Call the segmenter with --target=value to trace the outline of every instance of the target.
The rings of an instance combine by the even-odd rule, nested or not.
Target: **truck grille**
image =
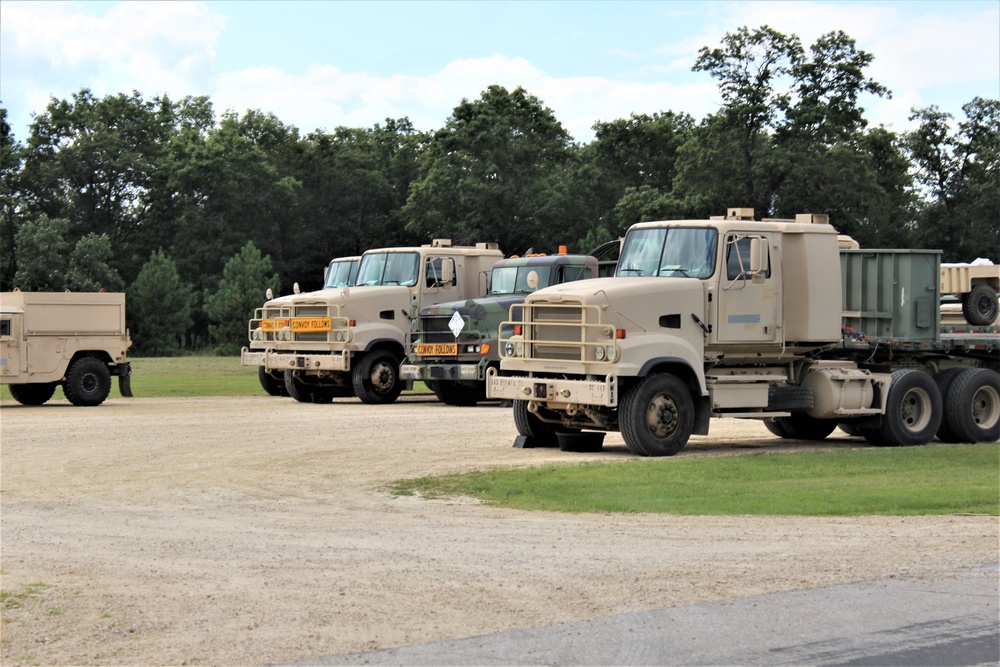
[[[599,306],[568,303],[555,303],[541,301],[511,308],[511,319],[500,324],[499,350],[502,358],[588,364],[610,364],[616,361],[621,351],[617,343],[618,333],[613,324],[602,321],[602,311]]]
[[[548,359],[562,361],[583,361],[585,349],[584,310],[578,306],[563,306],[539,305],[530,309],[531,323],[527,328],[528,337],[535,342],[530,346],[528,356],[539,359]]]
[[[300,305],[295,306],[294,317],[328,317],[328,308],[324,305]]]
[[[456,342],[453,334],[449,328],[449,321],[452,317],[450,316],[430,316],[420,318],[420,330],[415,337],[419,337],[420,341],[426,343],[451,343]]]

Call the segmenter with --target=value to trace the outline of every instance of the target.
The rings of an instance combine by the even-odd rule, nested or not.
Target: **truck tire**
[[[842,432],[849,436],[854,437],[862,437],[862,429],[850,422],[840,422],[838,426]]]
[[[93,406],[100,405],[109,396],[111,385],[111,376],[107,365],[102,361],[93,357],[81,357],[71,364],[63,384],[64,393],[69,401],[76,406]]]
[[[1000,374],[988,369],[967,369],[958,374],[954,379],[945,399],[945,412],[949,427],[956,438],[955,442],[994,442],[1000,439]]]
[[[866,430],[862,433],[869,442],[878,446],[910,446],[928,444],[938,431],[943,415],[943,404],[937,383],[927,372],[906,369],[892,372],[882,424],[878,429]]]
[[[978,284],[973,286],[971,291],[962,296],[962,311],[967,322],[974,325],[989,325],[996,321],[1000,307],[996,291],[988,284]]]
[[[516,400],[513,403],[513,413],[515,425],[520,435],[530,438],[535,447],[552,447],[557,446],[555,425],[542,421],[528,410],[528,401]]]
[[[960,441],[960,440],[950,425],[953,420],[948,413],[947,406],[947,399],[952,385],[956,377],[967,369],[959,368],[949,368],[939,373],[934,377],[939,389],[945,409],[937,434],[938,439],[947,443],[955,443]]]
[[[775,426],[786,434],[781,437],[814,441],[822,440],[829,436],[837,426],[837,421],[830,419],[817,419],[803,413],[799,413],[786,417],[780,417],[773,420]]]
[[[476,383],[438,380],[426,382],[429,387],[440,401],[450,406],[474,406],[480,401],[485,399],[485,383],[478,382]]]
[[[399,368],[401,360],[387,350],[380,350],[365,354],[353,368],[352,379],[355,395],[367,404],[385,404],[395,402],[402,390],[403,384],[399,376]]]
[[[270,374],[263,366],[258,366],[258,378],[262,387],[268,395],[275,396],[287,396],[289,395],[285,387],[284,380],[280,381]]]
[[[12,396],[17,402],[23,405],[32,406],[42,405],[48,401],[54,393],[57,383],[53,382],[46,383],[20,384],[9,385],[9,389]]]
[[[681,380],[672,375],[659,373],[648,376],[625,392],[619,407],[619,426],[626,444],[633,453],[645,456],[673,456],[684,448],[693,431],[694,419],[694,404],[690,392]]]
[[[784,438],[788,438],[792,437],[788,432],[784,426],[775,419],[763,419],[763,423],[767,430],[777,437]]]

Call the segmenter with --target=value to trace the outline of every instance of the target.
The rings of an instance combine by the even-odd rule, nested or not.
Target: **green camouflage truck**
[[[562,253],[557,255],[539,255],[504,259],[493,266],[489,294],[482,298],[431,305],[421,310],[419,319],[414,320],[408,359],[401,365],[400,374],[403,380],[423,380],[441,401],[450,405],[468,406],[485,399],[486,369],[500,367],[497,340],[500,323],[509,315],[511,307],[521,303],[528,294],[551,285],[598,277],[598,259],[588,255],[571,255]]]

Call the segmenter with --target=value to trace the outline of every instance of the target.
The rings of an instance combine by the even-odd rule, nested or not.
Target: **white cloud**
[[[225,25],[227,18],[202,3],[176,2],[121,2],[100,16],[87,13],[71,2],[4,2],[1,29],[12,50],[11,56],[37,61],[47,65],[55,78],[80,80],[80,87],[89,87],[99,94],[122,92],[117,86],[153,94],[165,92],[183,96],[207,88],[215,63],[215,44]]]
[[[221,75],[213,99],[218,110],[233,110],[240,113],[252,108],[273,112],[277,117],[308,132],[318,128],[331,130],[337,126],[370,126],[388,117],[408,116],[418,129],[431,130],[441,127],[461,99],[477,99],[489,85],[498,84],[511,89],[521,86],[541,100],[577,140],[588,141],[593,137],[591,127],[595,121],[626,117],[633,113],[650,113],[666,110],[686,111],[698,118],[714,110],[715,86],[711,82],[683,87],[665,82],[653,83],[614,80],[598,77],[550,77],[524,59],[496,56],[453,61],[440,70],[425,76],[402,76],[380,77],[362,73],[349,73],[332,66],[312,66],[302,75],[290,74],[271,68],[255,68]]]
[[[592,76],[554,77],[524,58],[498,54],[480,58],[460,58],[421,75],[380,75],[347,71],[329,63],[317,63],[296,74],[273,66],[217,72],[216,47],[227,17],[201,2],[120,2],[99,17],[70,2],[4,2],[0,27],[5,62],[0,62],[0,97],[7,107],[41,111],[52,94],[61,99],[86,86],[99,96],[137,89],[145,95],[209,95],[217,111],[261,109],[306,132],[340,126],[370,126],[385,119],[408,116],[420,130],[440,128],[461,98],[476,99],[488,85],[521,86],[541,99],[578,141],[590,141],[594,122],[665,110],[689,113],[698,119],[716,110],[719,98],[715,80],[689,74],[699,48],[718,45],[726,31],[767,24],[783,32],[797,34],[807,47],[822,33],[840,29],[855,38],[860,48],[876,55],[869,74],[893,91],[893,100],[865,100],[870,120],[902,130],[911,107],[938,104],[956,115],[967,98],[952,106],[930,98],[957,81],[987,97],[1000,97],[1000,42],[996,34],[1000,13],[995,4],[984,3],[982,12],[938,16],[915,14],[902,3],[745,2],[704,4],[703,27],[644,52],[608,48],[609,56],[637,62],[632,80]]]

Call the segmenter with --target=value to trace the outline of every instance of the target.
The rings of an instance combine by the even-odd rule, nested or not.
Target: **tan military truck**
[[[992,264],[959,264],[949,263],[941,265],[940,292],[942,296],[952,295],[960,299],[962,315],[967,323],[975,325],[990,325],[996,322],[1000,308],[1000,300],[997,295],[1000,290],[1000,266]]]
[[[757,418],[779,437],[819,440],[839,426],[879,446],[925,444],[935,437],[948,442],[996,441],[1000,434],[1000,334],[995,326],[954,333],[942,331],[939,316],[941,251],[842,249],[826,215],[802,215],[793,220],[754,220],[752,209],[736,209],[719,218],[637,223],[625,237],[615,277],[554,286],[528,295],[518,315],[500,326],[501,371],[487,370],[487,396],[514,401],[513,420],[523,440],[546,446],[595,439],[582,431],[620,431],[628,448],[639,455],[662,456],[679,453],[693,434],[708,435],[710,417]]]
[[[418,247],[372,249],[362,254],[356,286],[301,294],[266,303],[249,323],[249,346],[242,350],[241,363],[246,366],[262,366],[270,374],[282,372],[287,392],[298,401],[328,403],[335,397],[356,396],[366,403],[388,403],[394,401],[405,386],[398,370],[408,347],[412,320],[418,317],[420,309],[430,304],[480,297],[487,293],[491,267],[503,256],[495,243],[479,243],[473,246],[453,246],[450,240],[440,239]]]
[[[354,285],[356,280],[361,256],[347,256],[333,259],[324,269],[324,283],[322,289],[337,289]],[[258,381],[267,394],[274,396],[287,396],[288,392],[285,387],[283,370],[270,371],[262,363],[258,368]],[[280,308],[280,304],[291,299],[293,295],[275,298],[269,288],[266,293],[267,302],[271,304],[271,308]],[[293,288],[294,295],[301,294],[297,281]]]
[[[125,325],[125,295],[120,293],[58,293],[13,291],[0,294],[0,384],[8,385],[13,398],[23,405],[42,405],[51,398],[57,386],[61,386],[67,399],[77,406],[97,406],[109,396],[112,376],[118,376],[120,393],[131,397],[130,383],[131,367],[125,356],[132,343]]]

